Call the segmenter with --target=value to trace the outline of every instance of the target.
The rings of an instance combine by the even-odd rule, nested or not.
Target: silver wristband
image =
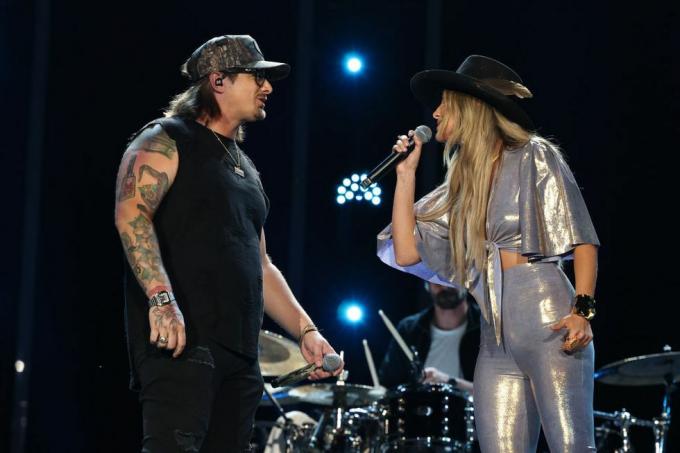
[[[172,292],[164,291],[160,291],[152,296],[148,301],[149,308],[157,307],[161,307],[169,304],[175,301],[175,298]]]

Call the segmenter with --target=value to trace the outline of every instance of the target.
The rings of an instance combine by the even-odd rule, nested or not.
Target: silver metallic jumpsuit
[[[570,170],[560,154],[542,139],[533,138],[526,146],[514,149],[505,149],[491,191],[487,214],[487,261],[485,270],[470,269],[462,280],[480,306],[483,316],[480,349],[474,379],[474,398],[477,435],[483,452],[519,453],[536,451],[539,429],[542,424],[551,452],[595,452],[592,402],[593,394],[594,349],[592,344],[570,356],[561,350],[564,332],[553,332],[549,327],[571,311],[574,289],[559,265],[560,260],[573,258],[573,248],[579,244],[600,244],[579,189]],[[436,283],[452,286],[458,275],[451,262],[448,235],[448,214],[433,221],[417,221],[415,234],[421,261],[413,266],[401,267],[395,262],[390,225],[378,235],[378,257],[388,265]],[[416,215],[427,212],[440,201],[447,189],[443,184],[415,204]],[[502,272],[499,249],[506,249],[529,257],[529,263],[517,265]]]

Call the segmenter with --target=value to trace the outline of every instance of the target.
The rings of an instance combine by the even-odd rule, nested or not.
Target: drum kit
[[[280,417],[271,430],[264,452],[335,452],[358,453],[389,452],[474,452],[474,421],[472,396],[447,384],[404,384],[389,392],[380,385],[371,386],[346,383],[347,374],[345,370],[334,383],[316,383],[290,387],[275,388],[266,383],[261,405],[275,406]],[[265,380],[307,365],[296,343],[279,335],[263,330],[260,334],[260,365]],[[317,421],[301,413],[286,412],[282,407],[305,403],[321,409],[321,414]],[[369,351],[370,368],[374,371]]]
[[[378,384],[370,352],[364,340],[365,351],[374,382],[373,386],[353,384],[346,382],[348,372],[344,370],[335,383],[318,383],[276,388],[266,383],[261,405],[275,407],[279,417],[272,427],[264,452],[269,453],[300,452],[326,452],[361,453],[390,452],[479,452],[475,437],[473,403],[471,395],[448,384],[431,384],[413,383],[401,385],[389,391]],[[605,366],[595,373],[596,381],[606,384],[625,386],[639,386],[662,385],[666,387],[661,415],[650,420],[645,420],[635,417],[625,409],[614,412],[595,411],[597,451],[616,453],[635,452],[630,437],[630,429],[637,426],[653,432],[655,453],[668,453],[667,440],[671,419],[671,395],[680,379],[680,352],[672,352],[669,347],[661,353],[629,358]],[[260,334],[260,366],[265,381],[306,365],[296,343],[279,335],[263,330]],[[322,412],[317,420],[301,412],[286,412],[282,407],[307,403]],[[417,365],[417,355],[413,359]]]

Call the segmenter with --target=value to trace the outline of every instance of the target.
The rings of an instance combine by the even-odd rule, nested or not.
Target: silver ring
[[[168,341],[166,337],[162,336],[160,336],[158,340],[158,343],[163,344],[167,343]]]

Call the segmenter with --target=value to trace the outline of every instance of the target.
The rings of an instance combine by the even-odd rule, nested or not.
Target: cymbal
[[[274,376],[279,376],[305,366],[307,363],[303,357],[298,346],[295,342],[280,335],[265,330],[261,330],[259,336],[259,351],[258,355],[261,373],[263,377]]]
[[[616,385],[631,386],[666,385],[668,379],[672,383],[676,382],[680,380],[680,352],[665,352],[629,358],[607,365],[595,372],[595,379],[603,383]]]
[[[347,407],[366,406],[382,398],[385,394],[385,389],[381,387],[378,388],[364,385],[350,384],[346,384],[342,386],[330,383],[314,383],[293,388],[289,391],[289,395],[300,401],[325,406],[332,406],[334,401],[334,394],[342,391],[346,391],[346,403]]]

